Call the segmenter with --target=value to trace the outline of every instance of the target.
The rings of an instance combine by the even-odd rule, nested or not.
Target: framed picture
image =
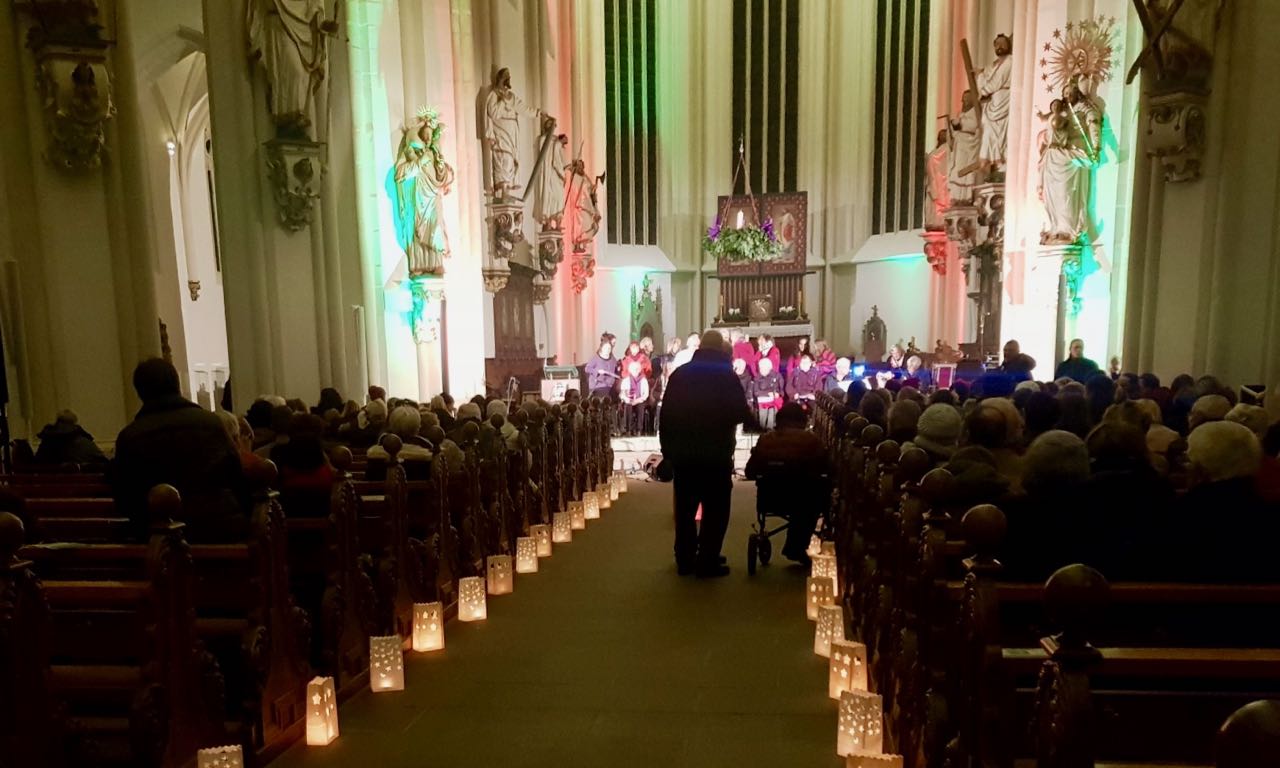
[[[774,275],[804,273],[806,266],[807,242],[807,192],[758,195],[753,199],[747,196],[719,196],[718,201],[718,217],[722,227],[733,228],[759,223],[765,219],[772,221],[776,237],[783,245],[783,253],[775,259],[767,262],[735,263],[720,259],[717,272],[721,276]]]

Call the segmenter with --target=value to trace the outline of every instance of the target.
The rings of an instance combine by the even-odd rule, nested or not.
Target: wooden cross
[[[1172,0],[1168,13],[1161,21],[1158,27],[1154,24],[1145,0],[1133,0],[1136,12],[1148,40],[1146,47],[1142,50],[1129,70],[1125,80],[1126,84],[1130,84],[1149,57],[1154,65],[1157,80],[1164,78],[1164,66],[1163,57],[1159,49],[1159,41],[1168,30],[1173,20],[1183,4],[1185,0]]]

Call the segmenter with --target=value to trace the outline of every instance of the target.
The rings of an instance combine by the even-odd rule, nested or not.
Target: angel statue
[[[569,166],[570,175],[571,198],[574,202],[574,228],[572,232],[572,240],[575,253],[585,253],[598,232],[601,219],[598,205],[597,190],[599,184],[603,182],[605,175],[601,174],[593,179],[588,178],[582,158],[577,158]]]
[[[445,162],[440,149],[440,140],[444,126],[435,110],[420,109],[414,123],[404,128],[394,167],[388,176],[387,191],[393,203],[397,240],[407,256],[410,277],[443,273],[443,259],[449,255],[448,238],[442,218],[442,203],[454,180],[454,170]]]
[[[327,64],[327,36],[336,34],[338,27],[335,20],[326,18],[326,0],[247,0],[247,22],[250,61],[259,61],[267,74],[269,106],[279,138],[312,139],[311,129],[314,121],[314,97],[325,77]]]

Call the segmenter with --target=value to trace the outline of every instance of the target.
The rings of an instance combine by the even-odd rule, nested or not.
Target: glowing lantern
[[[337,703],[333,677],[317,677],[308,683],[307,692],[306,743],[310,746],[324,746],[335,740],[339,734]]]
[[[443,604],[438,601],[428,603],[416,603],[413,607],[413,616],[412,649],[417,652],[440,650],[444,648],[444,628]]]
[[[903,756],[899,755],[863,753],[846,757],[845,768],[904,768]]]
[[[587,512],[587,517],[594,519],[599,518],[600,501],[596,492],[590,491],[583,493],[582,504],[585,510],[591,510],[594,506],[594,512]]]
[[[812,558],[813,557],[822,554],[821,541],[819,537],[816,535],[812,535],[807,549],[806,554]]]
[[[629,489],[628,476],[624,470],[619,469],[615,471],[613,476],[615,481],[618,485],[619,494],[626,494]]]
[[[583,530],[586,526],[586,517],[585,502],[569,502],[569,508],[570,526],[572,530]],[[594,493],[586,493],[583,497],[590,496],[594,496]]]
[[[536,553],[539,558],[552,555],[552,539],[551,526],[543,524],[530,526],[530,531],[531,537],[536,541]]]
[[[242,747],[238,745],[201,749],[197,753],[197,768],[244,768]]]
[[[514,590],[512,560],[510,555],[493,555],[487,557],[488,593],[496,595],[510,594]]]
[[[811,556],[812,566],[810,575],[815,578],[826,577],[831,579],[833,583],[836,597],[840,597],[840,588],[837,570],[837,561],[834,555],[820,554],[815,556]]]
[[[844,693],[840,696],[837,754],[841,756],[859,755],[865,753],[878,754],[882,752],[883,731],[882,700],[880,695],[862,691],[850,691]]]
[[[373,692],[399,691],[404,689],[404,675],[402,641],[399,635],[370,636],[370,685]]]
[[[612,481],[598,484],[596,492],[597,504],[599,509],[606,509],[610,508],[614,497],[612,490]]]
[[[806,582],[806,615],[809,620],[816,620],[818,616],[819,607],[834,604],[834,583],[830,578],[822,577],[807,577]]]
[[[830,657],[831,643],[844,640],[844,622],[842,606],[837,605],[819,606],[815,635],[814,650],[816,654],[825,657]]]
[[[835,557],[836,553],[835,546],[835,542],[829,541],[824,541],[820,543],[820,550],[819,554]]]
[[[537,541],[532,537],[518,537],[516,544],[516,562],[515,569],[517,573],[536,573],[538,569]]]
[[[867,649],[863,643],[848,641],[833,641],[831,645],[829,671],[829,697],[839,700],[845,690],[866,691],[868,687],[867,662]]]
[[[620,472],[616,472],[610,476],[609,481],[610,497],[612,501],[617,501],[622,491],[623,476]]]
[[[556,543],[566,543],[572,541],[572,522],[571,513],[567,512],[558,512],[553,515],[552,541]]]
[[[459,578],[459,586],[458,617],[460,621],[468,622],[485,620],[487,616],[487,609],[485,579],[478,576]]]

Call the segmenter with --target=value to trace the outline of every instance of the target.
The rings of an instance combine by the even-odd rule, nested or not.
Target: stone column
[[[445,287],[443,277],[420,276],[410,278],[412,301],[412,325],[417,357],[418,387],[419,402],[427,402],[433,396],[443,391],[444,378],[441,330],[442,309]]]

